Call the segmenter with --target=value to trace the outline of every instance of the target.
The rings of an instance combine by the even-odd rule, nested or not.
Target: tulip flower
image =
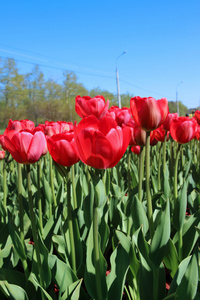
[[[89,116],[89,117],[82,119],[78,125],[74,128],[75,135],[75,139],[77,151],[80,158],[84,163],[95,168],[100,169],[112,168],[117,164],[122,157],[126,150],[128,146],[130,139],[130,129],[126,126],[123,128],[119,127],[115,121],[110,117],[103,117],[99,119],[94,116]]]
[[[197,121],[197,122],[200,126],[200,110],[196,110],[195,113],[194,117]]]
[[[67,166],[67,167],[71,166],[76,163],[80,160],[75,148],[74,133],[73,131],[69,131],[71,132],[67,132],[54,135],[51,137],[47,139],[47,144],[49,152],[52,157],[54,161],[63,166]]]
[[[138,144],[137,146],[133,146],[131,147],[131,151],[137,155],[141,154],[140,153],[140,147]]]
[[[14,121],[10,119],[7,127],[4,133],[5,135],[8,131],[13,130],[18,131],[18,132],[22,130],[28,129],[29,130],[33,130],[35,127],[35,123],[30,120],[26,120],[28,119],[17,121],[19,120],[14,120]]]
[[[15,160],[19,163],[26,164],[30,164],[34,163],[39,160],[39,159],[43,153],[44,149],[46,145],[46,139],[44,133],[40,131],[38,131],[33,134],[30,132],[26,131],[22,131],[18,132],[14,130],[10,130],[4,136],[5,146]]]
[[[49,121],[45,121],[45,124],[41,124],[40,123],[39,128],[42,127],[45,134],[45,135],[50,136],[54,135],[55,134],[64,133],[62,132],[73,130],[73,123],[71,122],[58,121],[58,122]]]
[[[166,131],[164,129],[163,125],[162,125],[155,130],[153,132],[155,139],[160,142],[164,142],[165,140]],[[167,132],[167,142],[169,139],[169,132]]]
[[[141,146],[145,146],[146,144],[146,131],[137,126],[133,119],[129,119],[131,120],[125,125],[129,127],[130,127],[131,131],[131,137],[129,145],[132,146],[137,145]]]
[[[82,118],[89,117],[87,116],[93,115],[97,117],[98,118],[105,116],[108,110],[109,104],[109,99],[105,104],[105,99],[104,97],[99,95],[93,98],[92,98],[89,96],[84,96],[82,97],[78,95],[75,100],[75,109],[78,115]]]
[[[155,100],[154,98],[150,97],[146,98],[142,98],[138,96],[137,96],[130,99],[130,107],[133,118],[137,125],[146,131],[151,131],[157,128],[162,125],[162,124],[165,120],[168,114],[169,110],[168,106],[168,102],[166,98],[163,98],[159,100]]]
[[[5,151],[4,150],[0,150],[0,160],[3,160],[5,157]]]
[[[172,120],[170,127],[170,133],[173,139],[178,142],[178,143],[183,144],[190,142],[193,138],[195,138],[197,130],[197,123],[195,119],[194,118],[190,119],[189,117],[179,117],[179,118]]]
[[[115,120],[119,126],[122,126],[122,124],[126,124],[125,125],[130,121],[131,117],[130,109],[129,109],[125,107],[121,108],[119,108],[115,109],[114,114],[115,112]]]
[[[163,129],[167,131],[171,130],[170,129],[170,125],[172,120],[178,118],[178,113],[168,113],[168,114],[163,124]]]

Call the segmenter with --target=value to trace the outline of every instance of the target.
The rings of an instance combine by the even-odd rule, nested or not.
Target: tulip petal
[[[37,131],[33,136],[29,147],[27,155],[27,159],[29,163],[33,163],[39,160],[39,159],[43,153],[43,151],[46,145],[46,139],[44,133],[41,131]]]

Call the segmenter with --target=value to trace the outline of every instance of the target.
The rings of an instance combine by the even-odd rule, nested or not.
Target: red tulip
[[[73,131],[69,131],[71,132],[67,132],[54,135],[53,136],[48,138],[47,141],[48,150],[54,161],[63,166],[67,166],[68,167],[76,163],[80,160],[78,156],[75,148],[74,133]]]
[[[6,135],[4,135],[6,149],[7,149],[15,160],[19,163],[26,164],[30,164],[34,163],[39,160],[39,159],[43,153],[44,149],[46,145],[46,139],[44,133],[40,131],[38,131],[33,134],[30,132],[26,131],[22,131],[18,132],[14,130],[9,130]]]
[[[69,131],[73,129],[73,123],[71,122],[58,121],[58,122],[49,121],[45,121],[45,124],[41,124],[38,126],[42,126],[44,129],[45,136],[46,135],[51,136],[55,134],[61,133],[67,131]]]
[[[114,110],[115,116],[115,120],[119,126],[122,126],[122,124],[126,124],[125,125],[130,121],[131,117],[130,109],[129,109],[125,107],[121,108],[117,108]]]
[[[153,131],[155,139],[160,142],[164,142],[166,133],[167,133],[167,142],[169,139],[169,132],[166,132],[163,127],[163,125],[161,125],[161,126]]]
[[[134,146],[132,146],[131,149],[131,151],[137,155],[141,154],[140,153],[140,146],[138,145]]]
[[[197,121],[197,122],[200,126],[200,110],[196,110],[195,113],[195,115],[194,116]]]
[[[178,142],[178,143],[183,144],[190,142],[196,135],[197,129],[197,123],[195,119],[194,118],[190,119],[189,117],[179,117],[179,118],[172,120],[170,127],[170,133],[173,139]]]
[[[178,118],[178,113],[168,113],[168,114],[163,124],[163,129],[167,131],[171,130],[170,129],[170,125],[172,120]]]
[[[15,120],[14,121],[10,119],[7,127],[4,133],[5,135],[8,131],[13,130],[18,131],[18,132],[22,130],[29,129],[27,130],[32,130],[36,127],[35,126],[34,122],[31,121],[26,119],[24,120],[19,120],[21,121]]]
[[[126,126],[123,128],[119,127],[115,121],[110,117],[103,117],[99,119],[94,116],[89,116],[89,117],[82,119],[80,123],[75,127],[75,140],[78,154],[81,160],[86,164],[95,168],[100,169],[112,168],[117,164],[122,157],[126,150],[128,146],[130,139],[130,129]]]
[[[145,131],[136,125],[134,121],[133,120],[132,118],[126,125],[127,127],[128,125],[131,129],[131,137],[129,145],[134,145],[145,146],[146,144],[146,131]]]
[[[5,157],[5,152],[6,151],[2,150],[0,152],[0,160],[3,160]]]
[[[131,111],[133,118],[137,125],[146,131],[151,131],[157,128],[162,125],[162,124],[165,120],[168,114],[169,109],[168,106],[168,102],[166,98],[163,98],[159,100],[155,100],[154,98],[150,97],[146,98],[142,98],[138,96],[137,96],[130,99],[130,105]]]
[[[98,118],[105,116],[108,110],[109,104],[109,99],[105,104],[105,99],[104,97],[99,95],[93,98],[92,98],[89,96],[84,96],[82,97],[78,95],[75,100],[75,109],[78,115],[82,118],[89,117],[87,116],[93,115],[97,117]]]
[[[5,142],[4,135],[0,135],[0,144],[5,151],[7,150],[5,144]]]

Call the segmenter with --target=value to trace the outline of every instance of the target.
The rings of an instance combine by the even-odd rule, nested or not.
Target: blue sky
[[[39,1],[1,1],[0,10],[0,57],[12,57],[19,61],[25,61],[29,63],[18,62],[18,66],[21,73],[30,71],[33,66],[29,62],[44,65],[40,68],[45,74],[46,78],[50,78],[60,82],[62,78],[62,69],[71,70],[77,74],[79,81],[84,84],[87,89],[98,87],[117,93],[116,82],[116,58],[126,49],[127,53],[120,57],[117,62],[120,82],[120,93],[128,92],[143,97],[151,96],[157,99],[165,97],[170,101],[176,99],[176,86],[178,90],[178,97],[188,108],[200,106],[200,0],[185,1],[173,0],[163,1],[125,0],[79,1],[75,0]],[[182,80],[184,82],[177,87]]]

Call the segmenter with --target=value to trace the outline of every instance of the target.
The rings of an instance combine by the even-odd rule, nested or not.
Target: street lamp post
[[[183,83],[183,81],[179,82],[176,86],[176,99],[177,111],[179,117],[179,108],[178,95],[178,89],[177,89],[179,85]]]
[[[117,64],[118,59],[128,51],[125,50],[124,52],[119,55],[116,59],[116,78],[117,86],[117,90],[118,104],[119,108],[121,108],[121,100],[120,93],[119,80],[119,76]]]

